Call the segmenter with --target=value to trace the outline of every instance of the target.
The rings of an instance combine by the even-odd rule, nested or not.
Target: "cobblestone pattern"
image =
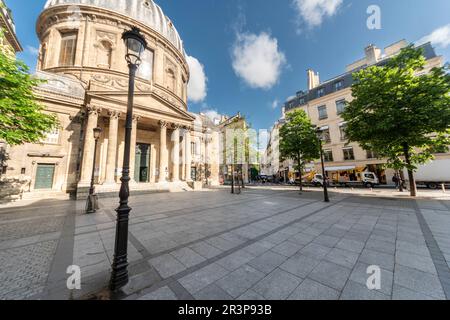
[[[0,225],[0,241],[4,241],[29,237],[36,235],[55,232],[60,231],[63,225],[64,221],[64,217],[47,217],[43,218],[21,221],[2,223]]]
[[[53,256],[57,245],[57,241],[47,241],[36,244],[29,245],[20,248],[8,249],[0,251],[0,267],[1,265],[0,280],[1,287],[0,294],[0,299],[25,299],[39,293],[44,289]]]

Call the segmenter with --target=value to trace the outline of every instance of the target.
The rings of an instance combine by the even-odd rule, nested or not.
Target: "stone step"
[[[66,200],[70,199],[70,194],[65,192],[59,191],[61,192],[55,191],[36,191],[32,192],[24,192],[21,197],[22,200],[28,200],[45,199],[49,199]]]
[[[130,184],[130,196],[136,195],[149,194],[155,193],[170,192],[182,192],[193,191],[186,182],[168,182],[166,183],[156,183],[158,184],[150,183],[136,183]],[[99,198],[109,198],[118,197],[120,190],[120,184],[114,185],[98,185],[95,187],[95,191]],[[87,198],[89,191],[89,187],[79,187],[77,191],[77,199],[82,200]]]

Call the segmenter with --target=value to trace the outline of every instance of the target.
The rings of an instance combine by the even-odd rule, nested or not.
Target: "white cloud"
[[[435,30],[430,34],[420,39],[417,43],[419,45],[429,42],[441,48],[447,48],[450,44],[450,24],[448,24]]]
[[[237,33],[237,37],[232,50],[232,65],[236,75],[243,79],[250,87],[255,88],[269,89],[276,84],[281,74],[282,69],[286,61],[285,54],[278,49],[278,40],[267,33],[263,32],[258,35],[250,33]]]
[[[317,27],[321,25],[325,17],[330,17],[335,15],[343,2],[343,0],[293,0],[294,6],[299,16],[299,25],[302,21],[310,28]]]
[[[201,112],[206,115],[213,123],[217,123],[220,122],[221,117],[220,113],[216,110],[212,109],[208,109]]]
[[[205,74],[204,67],[197,59],[191,56],[187,56],[187,60],[190,70],[190,79],[188,85],[188,97],[190,101],[195,102],[201,102],[206,98],[207,94],[207,78]]]
[[[29,45],[27,46],[26,47],[26,51],[33,56],[36,56],[36,58],[39,54],[39,49]]]
[[[272,109],[274,109],[278,108],[279,104],[279,100],[277,99],[275,99],[271,104]]]

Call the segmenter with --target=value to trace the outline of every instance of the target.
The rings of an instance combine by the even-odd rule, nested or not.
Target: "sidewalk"
[[[231,195],[228,189],[221,188],[206,192],[144,195],[131,198],[131,213],[129,241],[130,283],[124,288],[121,298],[128,299],[389,299],[450,299],[450,234],[450,201],[422,199],[414,200],[392,196],[373,197],[347,192],[331,192],[331,204],[323,203],[321,189],[300,194],[296,188],[285,187],[245,188],[241,195]],[[91,216],[83,214],[84,202],[36,203],[28,208],[0,209],[0,270],[7,270],[0,275],[0,299],[59,299],[84,298],[107,287],[114,244],[116,199],[101,199],[101,210]],[[82,290],[69,291],[66,286],[66,267],[73,264],[81,267]],[[381,273],[381,290],[369,290],[366,285],[369,276],[366,272],[370,265],[379,266]]]

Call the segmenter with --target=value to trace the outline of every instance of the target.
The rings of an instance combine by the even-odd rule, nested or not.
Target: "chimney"
[[[366,61],[367,65],[371,65],[377,63],[381,58],[381,49],[378,48],[374,45],[372,44],[365,48]]]
[[[315,73],[312,69],[308,69],[307,72],[307,84],[308,90],[311,90],[318,86],[320,83],[319,73]]]

